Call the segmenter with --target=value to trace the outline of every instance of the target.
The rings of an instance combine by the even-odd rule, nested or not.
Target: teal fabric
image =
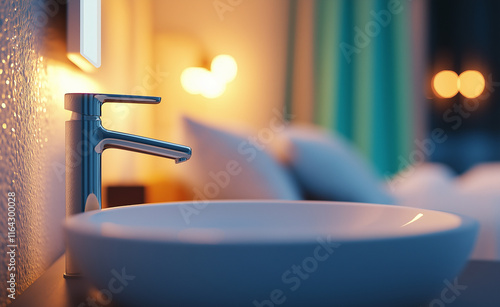
[[[411,84],[410,15],[409,2],[389,0],[315,0],[315,43],[314,50],[315,72],[314,89],[315,97],[314,106],[315,122],[321,126],[334,130],[351,140],[367,159],[371,161],[381,176],[389,176],[399,171],[400,157],[405,158],[410,154],[413,124],[411,113],[413,96]],[[390,11],[389,6],[399,4],[399,10]]]

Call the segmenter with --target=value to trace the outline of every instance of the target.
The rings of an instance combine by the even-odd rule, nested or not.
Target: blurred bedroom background
[[[193,158],[186,163],[175,165],[172,161],[129,152],[108,150],[103,156],[103,206],[199,199],[200,208],[194,208],[191,217],[210,199],[247,198],[274,198],[354,201],[395,204],[457,212],[473,216],[481,221],[481,234],[473,256],[480,259],[500,259],[500,97],[499,22],[500,2],[493,0],[181,0],[102,0],[102,65],[98,70],[76,65],[68,59],[66,51],[66,1],[8,1],[0,8],[2,45],[0,70],[1,94],[1,193],[15,189],[23,222],[28,226],[19,230],[25,244],[19,255],[24,273],[18,289],[23,290],[63,253],[61,223],[64,218],[64,122],[71,114],[63,109],[64,92],[95,92],[162,96],[161,105],[104,105],[102,120],[106,128],[193,146]],[[229,55],[217,65],[213,59],[220,55]]]

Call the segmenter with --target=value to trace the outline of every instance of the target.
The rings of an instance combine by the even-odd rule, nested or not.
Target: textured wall
[[[42,45],[49,18],[55,18],[39,8],[32,5],[31,1],[0,0],[0,187],[0,232],[1,236],[0,255],[0,280],[7,281],[7,263],[9,259],[6,253],[7,217],[7,192],[14,192],[16,206],[16,270],[17,296],[30,285],[63,251],[61,224],[64,217],[64,182],[61,173],[57,173],[53,167],[64,164],[64,121],[61,101],[60,97],[53,97],[52,89],[47,72],[46,60],[42,55]],[[5,284],[0,289],[0,306],[4,306],[8,303]],[[57,7],[52,7],[51,14],[58,15]]]

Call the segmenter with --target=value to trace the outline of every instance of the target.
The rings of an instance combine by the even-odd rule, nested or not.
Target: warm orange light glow
[[[184,89],[191,94],[200,94],[205,97],[211,99],[216,98],[222,95],[226,88],[226,84],[232,81],[236,77],[237,71],[237,64],[233,57],[226,55],[219,55],[213,59],[210,70],[200,67],[189,67],[184,70],[181,75],[181,83]]]
[[[475,98],[479,96],[484,91],[485,85],[485,80],[483,76],[480,72],[473,70],[468,70],[460,74],[459,79],[459,90],[462,95],[468,98]]]
[[[183,87],[188,93],[193,94],[200,94],[203,88],[204,83],[210,73],[207,69],[199,67],[189,67],[184,70],[181,75],[181,83]]]
[[[75,92],[86,93],[99,92],[100,87],[96,82],[78,70],[55,61],[50,61],[47,65],[47,75],[51,83],[51,89],[56,99],[54,100],[63,102],[64,94]]]
[[[459,87],[459,80],[458,76],[455,72],[448,70],[443,70],[438,73],[434,76],[432,84],[434,92],[441,98],[450,98],[454,96],[458,93]]]
[[[226,88],[226,83],[215,75],[213,73],[209,72],[210,73],[206,75],[203,85],[202,83],[201,92],[202,96],[211,99],[221,96],[224,92]]]
[[[88,60],[84,58],[81,54],[77,53],[68,53],[67,56],[72,62],[84,71],[87,72],[94,72],[97,68],[91,64]]]
[[[485,80],[482,74],[475,70],[469,70],[462,72],[459,77],[455,72],[448,70],[443,70],[435,75],[432,82],[432,87],[436,95],[442,98],[450,98],[454,96],[459,92],[466,98],[476,98],[485,90]]]
[[[211,70],[217,77],[221,78],[224,82],[228,83],[234,80],[237,74],[237,64],[235,60],[232,56],[228,55],[217,55],[212,61],[211,66]]]
[[[204,68],[198,67],[189,67],[184,70],[181,75],[181,83],[183,87],[188,93],[193,94],[200,94],[205,97],[210,99],[218,97],[224,93],[225,89],[226,83],[217,76],[210,71]]]

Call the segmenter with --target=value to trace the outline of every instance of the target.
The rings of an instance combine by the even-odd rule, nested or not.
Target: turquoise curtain
[[[381,176],[391,176],[399,170],[400,160],[408,156],[412,148],[412,110],[411,49],[410,12],[409,1],[381,0],[316,0],[314,22],[314,85],[314,111],[316,124],[338,132],[353,142],[356,146],[375,167]]]

